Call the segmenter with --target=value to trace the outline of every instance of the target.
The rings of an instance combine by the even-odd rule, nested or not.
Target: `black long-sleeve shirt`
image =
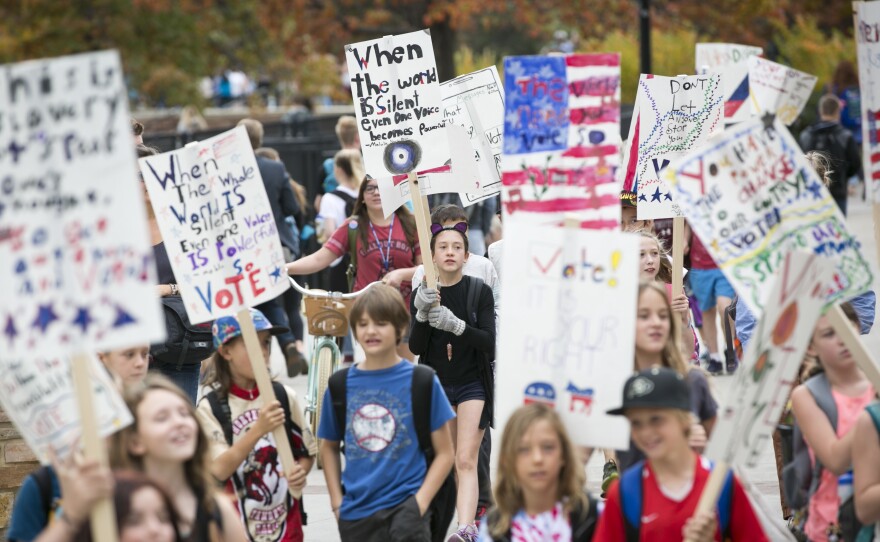
[[[441,287],[441,305],[450,309],[454,315],[466,322],[465,332],[460,336],[433,328],[427,322],[418,322],[415,317],[417,310],[414,305],[415,291],[411,300],[412,327],[409,345],[411,351],[420,356],[420,362],[433,367],[442,385],[458,385],[478,381],[480,377],[479,367],[485,360],[485,354],[494,360],[496,330],[495,325],[494,300],[491,288],[481,281],[477,307],[476,325],[472,316],[467,315],[467,289],[466,280],[462,279],[456,285]],[[448,357],[448,345],[452,346],[452,361]]]

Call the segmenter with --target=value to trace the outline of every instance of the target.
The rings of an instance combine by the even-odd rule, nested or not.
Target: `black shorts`
[[[465,401],[480,400],[485,401],[487,397],[483,384],[479,379],[465,384],[444,384],[443,388],[449,401],[452,406],[457,406]]]

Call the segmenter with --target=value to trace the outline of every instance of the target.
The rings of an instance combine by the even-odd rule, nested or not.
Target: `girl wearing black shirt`
[[[495,335],[494,301],[491,289],[481,281],[472,277],[463,277],[463,267],[469,253],[466,222],[446,227],[432,223],[431,253],[438,272],[443,294],[422,284],[412,297],[413,320],[410,341],[411,350],[420,356],[420,362],[431,366],[435,371],[457,416],[451,423],[456,452],[455,459],[455,470],[458,482],[456,505],[459,523],[457,533],[448,540],[475,541],[478,533],[474,523],[478,494],[478,486],[476,468],[479,447],[485,429],[491,420],[492,392],[490,360],[494,359]],[[475,279],[478,293],[476,307],[468,308],[468,284]]]

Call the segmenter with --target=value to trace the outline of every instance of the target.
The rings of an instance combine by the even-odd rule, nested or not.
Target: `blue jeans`
[[[284,306],[283,294],[274,299],[256,306],[274,326],[282,326],[289,329],[288,331],[277,336],[278,342],[283,353],[287,345],[294,343],[296,339],[290,331],[290,326]]]
[[[170,379],[184,391],[190,398],[195,406],[197,398],[200,376],[201,364],[182,365],[179,369],[173,364],[166,364],[150,369],[157,371]]]

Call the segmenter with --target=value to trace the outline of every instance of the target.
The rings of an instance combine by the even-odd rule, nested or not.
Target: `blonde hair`
[[[575,509],[586,510],[588,503],[583,489],[586,479],[585,471],[558,413],[542,404],[531,404],[516,409],[508,420],[503,430],[496,482],[494,492],[497,521],[490,523],[490,535],[496,539],[502,538],[510,528],[512,519],[518,511],[524,507],[523,491],[516,474],[516,466],[519,445],[526,432],[537,422],[546,421],[557,434],[562,454],[562,468],[559,474],[557,493],[557,500],[563,502],[567,513]]]
[[[660,255],[659,270],[656,279],[665,283],[670,284],[672,281],[672,264],[669,257],[669,253],[661,239],[652,231],[642,229],[637,231],[643,237],[649,239],[657,245]]]
[[[359,188],[362,181],[366,175],[360,151],[351,149],[344,149],[337,152],[334,158],[334,165],[338,167],[349,179],[355,189]]]
[[[216,504],[214,499],[216,482],[210,472],[209,464],[210,460],[209,443],[204,431],[198,421],[195,408],[188,395],[168,378],[159,374],[149,373],[142,382],[126,388],[123,395],[125,401],[134,418],[134,423],[111,436],[110,459],[112,469],[131,469],[144,472],[143,456],[131,454],[131,444],[138,432],[139,422],[137,414],[139,405],[145,401],[150,391],[161,390],[170,392],[181,398],[188,407],[188,412],[197,422],[197,444],[193,456],[184,463],[185,480],[207,511],[215,510]]]
[[[662,298],[670,315],[670,330],[669,335],[661,353],[661,360],[662,366],[672,369],[687,378],[688,373],[688,365],[683,357],[679,343],[681,334],[679,318],[673,313],[667,290],[656,281],[641,281],[639,285],[638,296],[639,301],[645,291],[650,290],[659,294]]]
[[[831,160],[825,153],[817,151],[809,151],[805,156],[826,187],[830,186],[833,180],[830,175],[834,172],[831,168]]]
[[[351,146],[355,143],[355,139],[358,134],[357,121],[354,116],[344,115],[340,116],[335,127],[335,133],[342,147],[346,147]]]

